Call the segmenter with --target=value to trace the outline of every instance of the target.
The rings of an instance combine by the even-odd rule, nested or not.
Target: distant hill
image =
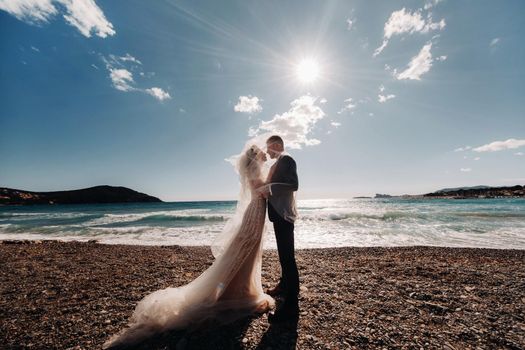
[[[492,187],[488,186],[481,185],[479,186],[463,187],[451,188],[447,188],[436,191],[435,191],[436,193],[449,192],[457,191],[462,190],[473,190],[484,189],[488,189]]]
[[[394,196],[387,194],[381,194],[377,193],[374,198],[379,199],[386,198],[390,198],[394,197]]]
[[[468,187],[453,189],[445,189],[423,195],[424,197],[441,198],[452,198],[456,199],[477,198],[489,198],[512,197],[525,197],[525,186],[518,185],[510,187],[494,187],[482,186]]]
[[[139,202],[163,202],[160,199],[125,187],[117,186],[102,185],[88,188],[73,190],[46,192],[37,192],[7,188],[0,188],[0,205],[19,205],[42,204],[77,204],[100,203],[116,203]]]

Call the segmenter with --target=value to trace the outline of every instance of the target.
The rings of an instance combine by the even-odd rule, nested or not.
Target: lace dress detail
[[[157,333],[169,330],[187,328],[208,321],[224,323],[258,312],[265,312],[274,306],[275,302],[273,298],[263,292],[261,280],[261,274],[263,234],[265,230],[266,200],[252,193],[252,199],[245,210],[239,230],[232,238],[223,254],[219,256],[207,270],[190,283],[179,287],[162,289],[149,294],[138,303],[130,320],[129,326],[104,344],[104,348],[120,345],[132,344]]]

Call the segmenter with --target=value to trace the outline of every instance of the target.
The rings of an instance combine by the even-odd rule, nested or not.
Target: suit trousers
[[[299,276],[295,258],[294,241],[294,224],[286,220],[279,216],[277,217],[270,218],[273,222],[282,274],[279,284],[279,286],[285,290],[285,299],[293,302],[297,300],[299,292]],[[269,210],[272,210],[271,205],[269,205]]]

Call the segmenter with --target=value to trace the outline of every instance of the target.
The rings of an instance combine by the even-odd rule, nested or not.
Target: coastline
[[[505,249],[525,249],[525,199],[425,200],[414,200],[393,198],[386,200],[339,200],[333,199],[297,200],[299,216],[295,226],[298,233],[295,248],[323,248],[357,246],[361,247],[380,246],[410,246],[414,245],[456,247],[479,247]],[[67,241],[87,241],[95,239],[104,244],[158,245],[177,245],[190,246],[209,245],[223,229],[227,221],[235,214],[234,202],[202,202],[172,203],[161,203],[25,206],[6,209],[0,208],[0,227],[1,239],[14,240],[26,239],[33,240],[57,239]],[[268,234],[265,239],[265,247],[276,248],[272,226],[268,222]]]
[[[412,246],[408,247],[392,247],[299,249],[296,254],[301,280],[300,318],[297,327],[269,326],[266,315],[210,330],[199,330],[193,333],[176,332],[161,336],[144,345],[144,349],[185,347],[203,348],[212,343],[215,348],[274,349],[302,348],[307,349],[333,349],[353,347],[390,348],[525,348],[525,250]],[[137,301],[153,290],[189,283],[213,262],[209,247],[116,245],[75,242],[45,241],[21,241],[0,243],[0,262],[3,266],[0,308],[0,334],[7,349],[22,348],[76,348],[97,349],[112,334],[124,327]],[[280,272],[276,250],[265,250],[263,256],[263,286],[274,285]]]

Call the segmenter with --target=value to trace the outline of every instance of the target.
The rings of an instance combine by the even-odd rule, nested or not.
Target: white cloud
[[[321,98],[319,102],[320,104],[324,104],[327,103],[327,99],[325,98]]]
[[[407,68],[403,72],[399,73],[394,69],[394,76],[399,80],[407,79],[414,80],[420,80],[422,75],[428,72],[432,66],[432,57],[431,50],[432,44],[433,43],[429,42],[423,46],[418,55],[414,56],[409,63]]]
[[[346,20],[347,28],[348,31],[352,30],[356,22],[356,20],[354,16],[354,9],[352,9],[350,16],[348,16]]]
[[[375,116],[374,115],[374,113],[370,112],[369,115],[371,117]]]
[[[250,128],[249,133],[250,136],[255,136],[262,133],[277,134],[283,138],[288,147],[295,149],[300,149],[304,146],[312,146],[321,143],[319,139],[310,138],[310,134],[317,122],[325,117],[324,111],[316,103],[318,99],[308,95],[304,95],[291,102],[291,108],[282,114],[276,114],[270,121],[263,121],[255,128]]]
[[[525,145],[525,139],[520,140],[514,139],[513,140],[512,138],[505,141],[497,141],[484,145],[474,148],[473,151],[480,152],[493,152],[510,149],[515,149]]]
[[[145,93],[153,97],[162,102],[163,101],[171,98],[170,94],[166,91],[159,87],[144,88],[134,87],[135,83],[131,69],[137,69],[138,65],[142,65],[142,62],[128,53],[124,56],[117,56],[112,54],[107,57],[101,56],[102,61],[104,62],[109,73],[109,76],[112,82],[113,87],[119,91],[128,92],[132,91]],[[96,69],[100,69],[96,65],[92,64],[91,66]],[[138,73],[143,77],[145,76],[142,71]],[[130,69],[129,66],[133,66]]]
[[[239,100],[238,102],[234,107],[234,111],[242,113],[246,113],[250,114],[257,113],[262,111],[262,107],[259,103],[259,101],[261,101],[258,97],[249,95],[247,96],[239,96]]]
[[[127,53],[123,56],[119,56],[112,54],[109,55],[108,58],[103,58],[104,62],[108,65],[112,65],[113,66],[117,65],[120,66],[129,65],[130,63],[136,65],[134,66],[142,65],[142,63],[140,60],[128,53]],[[141,75],[145,75],[141,71]]]
[[[113,26],[105,17],[103,12],[93,0],[0,0],[0,9],[9,13],[18,19],[31,24],[41,24],[49,22],[50,19],[59,13],[63,11],[63,18],[71,25],[77,28],[85,37],[91,37],[92,33],[102,38],[116,34]]]
[[[160,88],[156,87],[152,87],[152,88],[145,89],[144,91],[154,97],[160,101],[163,101],[167,99],[171,99],[171,97],[168,92],[167,92]]]
[[[336,113],[341,114],[347,111],[350,111],[356,108],[356,104],[354,102],[352,98],[348,98],[344,100],[345,105],[344,106],[341,110]]]
[[[470,168],[460,168],[460,171],[463,172],[470,172],[473,170]]]
[[[500,38],[496,38],[492,39],[489,45],[491,46],[491,47],[496,45],[500,42]]]
[[[135,89],[130,85],[134,83],[132,72],[126,69],[122,69],[110,68],[110,77],[112,81],[113,85],[117,90],[124,91],[130,91]]]
[[[396,95],[392,94],[385,95],[379,94],[378,97],[378,102],[383,103],[387,101],[396,97]]]
[[[355,23],[355,19],[351,18],[347,18],[346,22],[347,24],[347,30],[351,31],[350,30],[354,27],[353,26]]]
[[[383,40],[383,41],[382,45],[375,50],[373,55],[374,57],[380,54],[384,49],[387,45],[388,44],[388,40]]]
[[[387,45],[392,36],[403,34],[412,34],[417,32],[422,33],[427,33],[431,31],[445,29],[446,23],[444,19],[438,22],[433,22],[430,13],[425,20],[419,10],[414,12],[406,11],[404,7],[401,10],[395,11],[391,14],[384,26],[383,44],[375,50],[373,56],[379,55]]]
[[[120,68],[118,69],[114,68],[110,68],[110,77],[112,81],[113,87],[120,91],[126,92],[133,91],[137,91],[146,93],[152,96],[158,100],[163,101],[171,98],[170,94],[159,87],[155,87],[144,89],[137,88],[131,85],[134,84],[133,74],[129,70]]]
[[[128,53],[125,54],[127,55],[118,57],[118,59],[119,59],[124,62],[132,62],[137,64],[142,65],[142,62]],[[112,55],[110,55],[114,57],[116,56]]]
[[[387,101],[396,97],[396,95],[392,94],[383,94],[384,91],[385,93],[385,87],[382,83],[379,87],[380,94],[379,92],[378,97],[378,101],[379,103],[383,103]]]
[[[525,155],[525,153],[521,152],[517,152],[513,154],[517,156],[521,156]]]
[[[33,46],[31,46],[31,49],[36,52],[40,52],[40,49],[37,48]]]
[[[481,159],[480,157],[475,157],[474,160],[477,161]]]
[[[2,0],[0,3],[0,9],[6,11],[20,20],[29,23],[36,24],[48,22],[49,19],[58,13],[58,11],[53,4],[51,0]]]
[[[331,124],[333,126],[337,128],[337,127],[341,126],[341,123],[340,122],[332,121]]]
[[[455,149],[454,152],[461,152],[466,151],[471,149],[471,146],[467,146],[463,147],[460,147]]]
[[[439,61],[445,61],[448,57],[445,55],[440,56],[436,57],[436,60]]]
[[[102,11],[93,0],[57,0],[66,7],[67,13],[63,16],[67,22],[74,26],[86,37],[90,37],[93,31],[99,37],[104,38],[109,35],[111,36],[115,34],[115,32],[111,23],[107,21]]]
[[[435,6],[439,3],[443,1],[444,0],[432,0],[425,3],[424,8],[426,10],[428,10]]]

